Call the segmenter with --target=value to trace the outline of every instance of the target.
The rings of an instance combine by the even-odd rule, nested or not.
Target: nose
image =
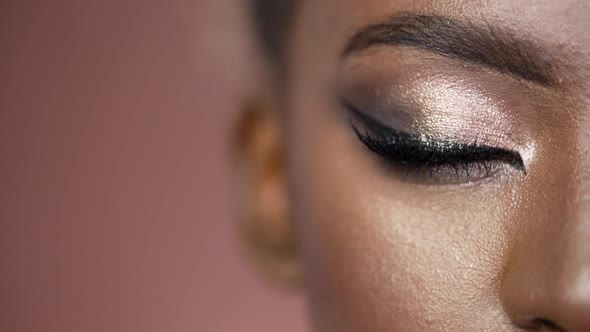
[[[590,331],[590,213],[586,213],[585,216],[569,217],[564,220],[556,220],[554,214],[551,222],[543,223],[533,231],[525,231],[520,237],[520,241],[516,244],[504,273],[501,289],[501,300],[506,312],[517,326],[527,329],[547,331],[564,331],[573,332]]]

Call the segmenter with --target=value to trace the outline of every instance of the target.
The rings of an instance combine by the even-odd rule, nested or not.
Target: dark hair
[[[296,0],[249,0],[252,11],[254,22],[254,26],[258,37],[265,51],[272,61],[279,62],[285,49],[285,44],[293,15]]]

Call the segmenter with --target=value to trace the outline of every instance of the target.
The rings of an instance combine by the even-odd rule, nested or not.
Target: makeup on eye
[[[516,151],[480,144],[475,140],[471,143],[466,143],[447,140],[424,134],[414,134],[396,130],[381,123],[349,102],[344,99],[340,102],[348,113],[350,127],[354,132],[359,140],[370,150],[394,166],[402,166],[408,174],[416,174],[418,179],[426,175],[431,183],[435,177],[441,183],[470,182],[490,177],[500,170],[502,165],[506,165],[526,175],[526,168],[521,155]]]
[[[544,120],[543,115],[535,103],[543,94],[523,82],[493,71],[480,71],[459,66],[453,61],[426,54],[422,51],[404,48],[381,47],[345,59],[335,81],[336,100],[349,116],[351,130],[366,148],[380,157],[387,169],[396,169],[396,176],[406,172],[405,180],[422,183],[450,184],[476,182],[482,179],[507,179],[517,175],[526,175],[536,161],[536,134]]]
[[[515,150],[527,144],[530,138],[530,129],[522,126],[523,119],[530,123],[534,121],[527,91],[521,92],[515,82],[496,81],[496,77],[480,75],[454,67],[436,66],[432,60],[424,61],[420,58],[413,58],[400,65],[394,65],[401,54],[388,52],[384,50],[347,62],[338,79],[337,90],[337,98],[343,97],[359,108],[385,124],[392,124],[394,129],[419,134],[424,134],[453,141],[472,143],[476,139],[481,143],[491,146],[499,146]]]

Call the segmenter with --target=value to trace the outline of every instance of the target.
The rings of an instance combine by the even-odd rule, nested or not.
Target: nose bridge
[[[550,130],[555,127],[554,135],[558,139],[544,145],[546,149],[542,155],[544,168],[539,173],[544,177],[533,175],[528,179],[534,183],[534,190],[527,190],[527,203],[523,206],[520,217],[527,221],[523,227],[514,232],[515,238],[510,248],[500,290],[501,301],[506,312],[516,324],[521,327],[573,332],[590,330],[590,85],[587,80],[577,87],[582,96],[570,110],[572,117],[565,120],[568,126],[558,127],[559,119],[554,119],[555,126],[546,127]],[[579,61],[586,63],[587,52],[584,60]]]
[[[519,235],[519,239],[511,254],[511,258],[504,274],[501,292],[502,301],[507,313],[518,325],[530,327],[545,324],[549,327],[558,327],[566,331],[590,331],[590,181],[586,181],[589,177],[578,177],[572,184],[547,196],[545,204],[534,212],[535,217],[528,228]]]
[[[568,223],[572,227],[566,227],[555,244],[554,249],[549,252],[547,257],[548,261],[546,266],[545,275],[538,274],[531,281],[537,288],[539,303],[531,303],[534,312],[538,312],[537,316],[545,321],[549,321],[567,331],[590,331],[590,235],[587,219],[588,215],[584,212],[585,218],[575,218]],[[543,273],[538,269],[536,273]]]
[[[553,248],[547,253],[546,277],[544,283],[547,289],[543,290],[552,302],[567,306],[570,304],[583,304],[587,305],[586,310],[590,315],[590,205],[588,208],[584,207],[581,211],[570,217],[568,221],[565,221],[560,231],[554,237],[553,245],[548,242]]]
[[[549,289],[545,290],[555,301],[562,301],[564,297],[576,302],[586,302],[581,300],[590,297],[590,284],[588,284],[590,273],[590,170],[590,154],[578,152],[577,155],[582,157],[577,159],[572,167],[569,181],[551,195],[553,201],[545,205],[545,217],[532,233],[538,234],[539,240],[546,244],[547,250],[537,250],[537,254],[530,252],[531,256],[539,256],[532,261],[541,260],[537,264],[539,269],[544,267],[552,278],[545,281]]]
[[[573,274],[571,278],[571,285],[564,287],[562,287],[567,293],[563,298],[569,299],[573,306],[576,307],[584,308],[588,309],[587,305],[590,305],[590,267],[586,263],[582,268],[578,269],[577,273]],[[586,309],[586,313],[590,314]]]
[[[556,265],[554,269],[557,273],[562,274],[561,279],[565,278],[567,280],[584,280],[583,276],[590,268],[590,189],[583,183],[586,181],[578,181],[579,187],[571,192],[578,192],[572,196],[575,198],[569,200],[566,210],[561,221],[555,220],[555,224],[551,228],[551,232],[546,233],[547,241],[553,239],[554,249],[549,252],[552,265]]]

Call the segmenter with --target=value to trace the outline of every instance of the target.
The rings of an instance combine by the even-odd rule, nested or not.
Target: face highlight
[[[590,331],[590,136],[590,19],[590,3],[583,1],[452,1],[321,0],[300,2],[289,41],[281,126],[283,135],[291,222],[315,331]]]

